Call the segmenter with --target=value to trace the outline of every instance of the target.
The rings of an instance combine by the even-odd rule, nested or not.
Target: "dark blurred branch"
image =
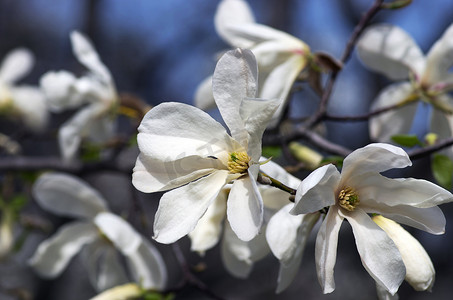
[[[408,154],[411,159],[412,160],[421,158],[429,155],[445,148],[449,146],[453,145],[453,137],[451,137],[439,141],[435,144],[434,145],[425,147],[411,151],[408,152]]]
[[[350,116],[342,116],[334,115],[327,113],[325,114],[323,118],[324,120],[335,121],[348,121],[352,122],[361,121],[366,121],[373,117],[377,116],[383,113],[402,107],[401,103],[397,103],[397,104],[386,107],[381,108],[362,115]],[[409,104],[409,102],[405,103],[404,104],[404,105]]]

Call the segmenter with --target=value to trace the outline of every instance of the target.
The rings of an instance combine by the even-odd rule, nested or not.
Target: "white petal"
[[[30,72],[34,64],[34,57],[32,53],[27,49],[23,48],[19,48],[11,51],[5,56],[0,67],[0,81],[5,84],[11,84],[19,80]]]
[[[378,25],[370,26],[363,34],[359,40],[357,46],[358,54],[361,59],[368,67],[385,75],[394,80],[398,80],[407,78],[410,70],[419,75],[423,72],[425,61],[424,55],[414,41],[405,31],[398,27],[387,24],[380,24]]]
[[[402,168],[413,165],[409,157],[405,151],[402,148],[388,144],[382,143],[374,143],[358,149],[354,151],[345,158],[343,162],[343,166],[341,175],[342,179],[342,183],[351,185],[355,187],[355,182],[361,180],[366,173],[378,173],[395,168]]]
[[[99,192],[77,177],[62,173],[45,173],[38,178],[33,187],[33,196],[41,207],[49,211],[58,215],[90,219],[101,212],[107,210],[107,204]]]
[[[22,116],[23,120],[27,127],[34,131],[38,132],[44,130],[48,123],[49,117],[49,113],[47,108],[46,101],[44,95],[41,90],[35,87],[27,86],[22,86],[18,87],[14,87],[10,89],[11,94],[14,100],[14,105],[20,112]]]
[[[93,46],[87,38],[82,34],[76,31],[72,31],[70,36],[74,54],[80,62],[84,65],[91,71],[95,74],[102,80],[107,83],[110,83],[112,80],[110,73],[103,63],[101,61],[96,51]]]
[[[240,147],[226,132],[225,128],[206,113],[199,109],[186,104],[167,102],[159,105],[151,109],[144,117],[138,129],[139,133],[137,138],[140,151],[145,155],[165,162],[177,160],[187,156],[196,155],[204,157],[212,156],[217,158],[226,164],[228,160],[228,152],[234,151]]]
[[[167,162],[159,160],[146,156],[141,153],[137,159],[136,164],[133,170],[132,179],[133,185],[139,190],[147,193],[172,189],[193,181],[206,175],[211,173],[217,169],[221,169],[222,166],[217,159],[209,158],[203,158],[199,156],[190,156],[179,159],[175,161],[169,161]]]
[[[169,244],[183,237],[194,229],[198,221],[206,211],[208,207],[217,196],[221,189],[230,179],[226,170],[218,170],[198,180],[168,192],[163,195],[159,203],[158,209],[156,213],[154,225],[154,237],[158,242]]]
[[[143,294],[143,290],[142,289],[139,285],[133,283],[130,283],[119,286],[117,286],[108,290],[107,290],[100,294],[92,298],[89,299],[91,300],[124,300],[133,299],[139,297]]]
[[[429,84],[434,84],[445,80],[449,73],[450,68],[453,64],[453,25],[450,25],[449,27],[442,36],[431,48],[428,53],[426,63],[426,69],[423,75],[422,81]]]
[[[209,77],[205,79],[198,85],[194,98],[194,105],[199,108],[205,111],[212,109],[216,107],[216,104],[213,96],[212,85],[212,76],[209,76]]]
[[[430,132],[436,133],[439,139],[447,138],[452,136],[453,128],[453,120],[452,116],[445,113],[437,109],[433,108],[430,115]],[[446,94],[442,94],[437,96],[435,101],[437,101],[447,104],[445,105],[450,105],[453,103],[453,99],[450,95]]]
[[[248,153],[251,157],[253,161],[257,161],[261,155],[261,142],[262,136],[267,125],[277,109],[281,105],[281,100],[273,100],[251,99],[244,99],[241,104],[240,109],[240,114],[244,122],[246,130],[249,136],[248,141]]]
[[[300,179],[294,176],[289,173],[282,167],[276,163],[272,161],[269,161],[264,164],[260,166],[260,171],[261,171],[273,178],[292,188],[297,189],[301,181]],[[262,160],[267,160],[263,156]]]
[[[365,200],[370,199],[383,204],[391,206],[402,205],[406,205],[424,208],[430,207],[453,201],[453,194],[437,185],[428,181],[424,180],[409,178],[390,179],[378,174],[371,174],[371,175],[356,179],[354,187],[357,191]]]
[[[240,104],[246,98],[255,98],[257,90],[258,72],[256,61],[254,56],[250,50],[238,49],[229,51],[220,58],[214,72],[212,85],[214,98],[219,109],[223,119],[230,130],[232,137],[242,145],[247,150],[247,134],[244,127],[245,126],[240,114]]]
[[[210,205],[205,213],[202,217],[198,222],[197,225],[193,231],[188,234],[191,240],[191,251],[196,251],[203,255],[205,251],[215,246],[219,240],[222,230],[222,224],[225,218],[226,212],[226,203],[228,195],[228,191],[224,188],[218,195],[214,202]]]
[[[434,283],[435,271],[429,256],[421,244],[408,232],[398,224],[381,216],[374,216],[373,221],[380,227],[381,227],[394,242],[398,248],[406,268],[406,275],[405,280],[409,282],[414,289],[418,291],[430,290]]]
[[[402,259],[397,247],[392,240],[380,227],[376,225],[366,213],[359,209],[352,212],[348,212],[345,216],[352,227],[357,247],[362,263],[364,267],[377,283],[385,287],[392,295],[396,293],[406,274],[406,270]]]
[[[383,286],[378,283],[376,283],[376,288],[378,299],[379,300],[398,300],[399,298],[398,294],[396,293],[393,295],[388,292]]]
[[[74,222],[70,224],[62,226],[55,235],[41,243],[32,257],[29,261],[29,263],[39,275],[48,278],[55,278],[64,270],[74,255],[78,253],[85,244],[92,242],[99,236],[95,226],[91,223],[79,222]]]
[[[340,174],[334,165],[330,164],[320,167],[314,171],[303,180],[297,190],[296,195],[294,208],[289,212],[292,214],[302,214],[315,212],[325,207],[332,206],[335,202],[335,194],[340,178]]]
[[[234,47],[250,48],[253,44],[253,42],[245,38],[241,38],[230,32],[228,26],[231,24],[238,24],[253,23],[255,22],[253,14],[250,8],[246,2],[242,0],[224,0],[219,3],[215,16],[214,21],[217,33],[227,42]]]
[[[335,206],[331,206],[319,230],[316,240],[315,257],[318,279],[324,294],[333,292],[335,288],[334,275],[334,268],[336,261],[336,257],[338,241],[338,235],[343,219],[338,213],[338,208]]]
[[[227,217],[232,229],[241,240],[245,241],[249,241],[255,237],[259,232],[261,228],[263,220],[263,201],[257,187],[255,179],[250,175],[247,177],[238,179],[234,182],[228,197],[227,208]]]
[[[369,127],[370,131],[370,135],[373,140],[384,142],[390,142],[392,136],[399,134],[407,134],[411,128],[417,107],[417,101],[381,114],[370,119],[370,123]],[[371,111],[374,111],[400,103],[409,97],[414,91],[414,90],[409,82],[391,84],[379,93],[371,107]]]

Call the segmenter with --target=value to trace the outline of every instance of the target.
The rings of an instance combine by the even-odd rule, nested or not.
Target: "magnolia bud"
[[[322,161],[323,157],[322,155],[306,146],[303,145],[296,142],[292,142],[289,144],[289,148],[291,152],[294,156],[298,160],[306,164],[308,169],[316,169]]]
[[[386,232],[389,237],[393,240],[399,251],[406,268],[406,275],[405,280],[417,291],[431,290],[434,283],[435,275],[435,271],[429,256],[421,244],[413,236],[397,223],[380,215],[373,217],[373,221],[382,229]]]
[[[93,298],[90,299],[92,300],[119,300],[134,299],[140,297],[143,293],[143,291],[137,284],[131,283],[127,284],[126,284],[114,287],[105,291]]]

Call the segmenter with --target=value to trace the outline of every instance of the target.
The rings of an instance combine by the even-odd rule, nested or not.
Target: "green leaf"
[[[93,144],[86,143],[82,145],[81,153],[81,157],[82,161],[87,162],[92,162],[99,161],[100,159],[100,154],[102,149],[100,146]]]
[[[439,154],[435,154],[432,159],[431,168],[435,179],[438,183],[440,185],[446,189],[450,191],[452,187],[453,171],[453,162],[450,158],[445,155]]]
[[[343,164],[344,157],[340,156],[327,156],[329,157],[325,157],[321,162],[321,165],[323,165],[331,163],[340,168],[342,168]]]
[[[281,147],[277,146],[266,146],[262,148],[262,156],[269,158],[271,157],[273,158],[277,158],[281,156],[282,154],[282,152]]]
[[[423,146],[423,144],[418,138],[416,135],[395,135],[391,137],[392,141],[393,141],[398,144],[405,147],[413,147],[417,145],[422,146]]]

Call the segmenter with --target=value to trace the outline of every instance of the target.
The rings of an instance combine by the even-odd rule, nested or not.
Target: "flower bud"
[[[90,300],[119,300],[134,299],[140,297],[143,293],[143,291],[137,284],[131,283],[127,284],[126,284],[114,287],[105,291]]]
[[[405,280],[417,291],[431,290],[434,283],[435,275],[435,271],[429,256],[421,244],[413,236],[397,223],[382,216],[378,215],[373,217],[373,221],[382,229],[386,232],[389,237],[393,240],[399,251],[406,268],[406,275]]]
[[[322,155],[306,146],[303,145],[296,142],[292,142],[289,144],[289,148],[291,152],[297,159],[298,160],[306,164],[308,169],[316,169],[322,161],[323,157]]]

